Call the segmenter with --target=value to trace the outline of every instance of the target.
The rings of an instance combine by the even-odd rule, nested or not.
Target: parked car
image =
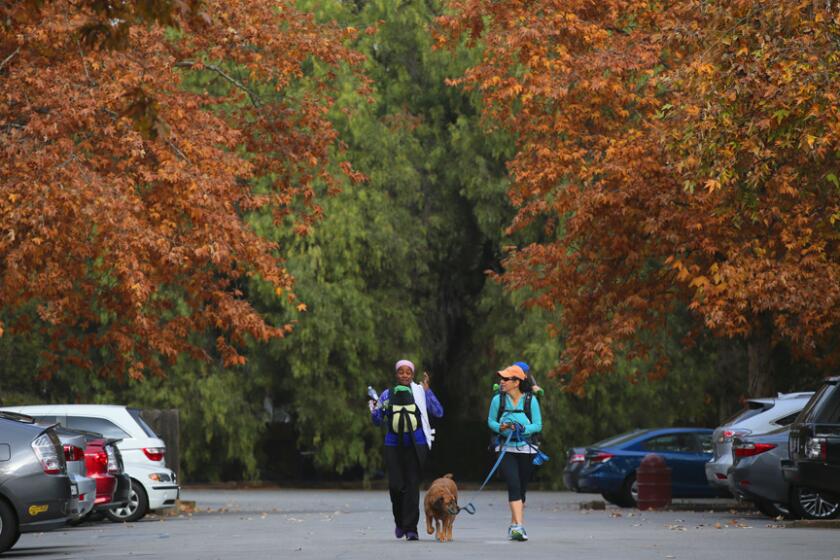
[[[0,552],[7,550],[16,543],[21,533],[45,531],[66,526],[74,488],[67,474],[63,448],[54,428],[35,425],[31,418],[0,412]]]
[[[114,456],[113,450],[107,451],[105,438],[92,438],[87,441],[87,446],[85,450],[85,460],[89,474],[96,482],[96,489],[95,508],[99,511],[103,511],[103,506],[111,505],[117,486],[117,478],[113,475],[117,467]]]
[[[705,477],[704,466],[712,456],[712,428],[665,428],[642,430],[599,447],[586,448],[584,464],[579,474],[578,485],[582,492],[601,493],[606,500],[620,506],[629,507],[635,506],[638,496],[636,480],[636,471],[642,460],[649,452],[661,455],[671,469],[672,493],[673,497],[713,497],[720,491],[710,486]]]
[[[572,447],[567,450],[567,460],[563,476],[564,484],[567,489],[577,492],[581,492],[578,483],[580,472],[583,468],[586,458],[586,447]],[[635,436],[643,430],[636,429],[598,442],[588,447],[597,448],[607,447],[619,443],[626,438]]]
[[[112,508],[105,512],[106,516],[113,521],[122,522],[135,521],[145,516],[148,511],[174,507],[179,496],[179,488],[175,473],[165,466],[165,444],[143,420],[139,410],[119,405],[39,405],[33,406],[6,407],[5,409],[55,421],[70,428],[99,433],[107,439],[119,440],[116,445],[121,453],[125,471],[131,479],[129,503],[125,506]]]
[[[87,445],[85,435],[59,426],[55,429],[63,447],[68,475],[77,488],[77,492],[71,501],[70,516],[70,523],[77,523],[93,509],[96,497],[96,481],[88,475],[85,457],[85,449]]]
[[[121,453],[114,440],[110,440],[105,452],[109,454],[109,471],[116,480],[116,488],[111,503],[102,506],[102,512],[107,516],[113,515],[112,510],[123,509],[131,506],[131,477],[126,473]],[[123,517],[127,517],[130,513],[124,513]],[[120,516],[114,516],[121,520]]]
[[[733,442],[733,465],[730,471],[731,488],[735,495],[754,502],[757,508],[763,513],[771,517],[781,516],[786,518],[803,517],[811,519],[831,519],[840,515],[840,501],[826,493],[809,488],[802,488],[794,492],[791,486],[784,478],[781,463],[789,458],[789,444],[790,426],[772,431],[766,434],[738,437]]]
[[[783,462],[782,466],[785,479],[791,484],[793,499],[791,505],[803,516],[810,517],[813,509],[823,515],[840,501],[840,377],[834,377],[826,380],[810,400],[790,428],[789,451],[790,455],[789,460]],[[840,512],[834,511],[832,515],[837,516]]]
[[[755,434],[763,434],[791,424],[813,394],[813,392],[802,392],[798,393],[781,394],[777,397],[759,398],[749,399],[744,409],[735,414],[713,432],[713,458],[705,467],[706,476],[710,484],[729,490],[728,472],[732,464],[732,443],[734,438]]]

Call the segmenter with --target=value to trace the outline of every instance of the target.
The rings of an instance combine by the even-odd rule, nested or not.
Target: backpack
[[[524,412],[529,421],[532,421],[531,412],[531,404],[533,396],[533,393],[529,391],[523,395],[524,398],[523,409],[514,409],[509,412]],[[506,403],[507,399],[505,394],[501,391],[499,391],[499,407],[497,413],[496,421],[499,422],[506,409]]]
[[[390,411],[388,422],[388,430],[399,436],[414,433],[421,425],[419,406],[415,403],[413,393],[410,388],[403,386],[393,387],[390,393],[389,398],[388,410]],[[401,443],[403,438],[400,438]]]
[[[529,391],[523,394],[524,402],[520,401],[523,405],[521,409],[513,409],[509,412],[524,412],[529,421],[532,421],[531,411],[532,407],[532,400],[534,396],[532,392]],[[506,405],[507,401],[506,394],[500,390],[498,393],[499,395],[499,407],[497,412],[496,421],[500,422],[503,414],[506,412]],[[533,434],[526,439],[535,445],[539,445],[540,441],[540,434]],[[502,436],[492,437],[493,441],[497,441]]]

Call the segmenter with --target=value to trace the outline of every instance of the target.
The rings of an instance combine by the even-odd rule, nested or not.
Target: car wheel
[[[113,522],[133,522],[138,520],[145,516],[148,510],[148,499],[145,491],[141,484],[132,479],[128,502],[125,506],[109,509],[105,511],[105,516]]]
[[[17,541],[20,535],[17,519],[13,510],[5,501],[0,500],[0,552],[3,552],[11,548]]]
[[[601,494],[605,501],[606,501],[613,504],[618,505],[621,500],[619,496],[619,495],[612,493],[606,493],[606,492]]]
[[[791,489],[791,506],[795,513],[806,519],[833,519],[840,515],[840,499],[831,494],[815,490],[811,488],[798,486]]]
[[[635,473],[631,473],[625,480],[621,490],[613,497],[617,499],[613,503],[622,507],[636,507],[638,499],[638,486]]]
[[[764,500],[757,500],[754,502],[757,509],[764,515],[775,519],[781,517],[784,519],[792,519],[796,516],[788,509],[780,504]]]

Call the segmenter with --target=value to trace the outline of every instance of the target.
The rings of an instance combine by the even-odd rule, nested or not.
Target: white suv
[[[100,433],[107,438],[121,439],[116,445],[122,454],[125,472],[131,477],[131,487],[129,503],[124,507],[107,510],[106,514],[112,521],[135,521],[141,518],[150,510],[174,507],[179,496],[179,487],[174,472],[164,466],[165,444],[143,420],[139,410],[117,405],[35,405],[31,406],[5,407],[1,409],[21,413],[37,418],[59,423],[68,428]]]
[[[809,400],[813,392],[801,392],[797,393],[781,394],[774,398],[755,398],[747,400],[746,407],[727,420],[713,432],[713,458],[705,465],[706,477],[711,486],[730,489],[729,470],[732,465],[732,443],[734,438],[749,435],[763,434],[777,428],[790,425]]]

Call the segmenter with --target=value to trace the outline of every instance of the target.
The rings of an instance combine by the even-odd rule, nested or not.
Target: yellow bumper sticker
[[[31,505],[28,510],[29,516],[35,516],[44,512],[48,511],[49,506],[47,504],[43,505]]]

